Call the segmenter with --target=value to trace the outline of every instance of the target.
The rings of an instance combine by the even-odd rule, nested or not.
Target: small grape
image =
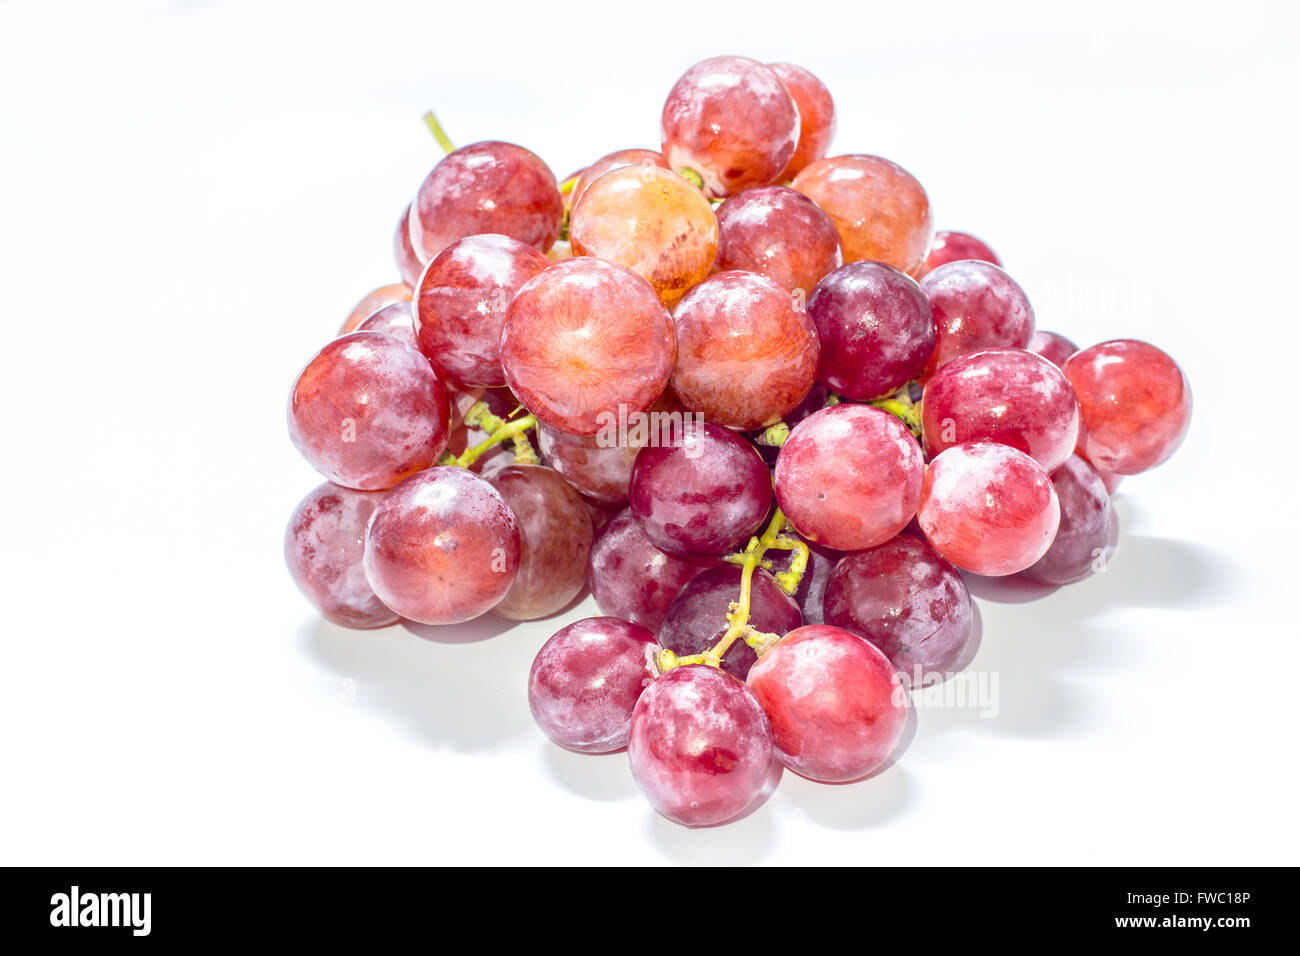
[[[1069,339],[1057,333],[1044,330],[1036,330],[1031,338],[1027,348],[1031,351],[1041,355],[1058,367],[1063,366],[1064,362],[1079,349],[1077,345]]]
[[[1062,585],[1079,581],[1105,566],[1114,550],[1112,534],[1115,518],[1107,488],[1102,478],[1088,463],[1078,456],[1073,456],[1052,474],[1052,482],[1060,504],[1061,515],[1058,531],[1050,548],[1037,562],[1022,573],[1024,577],[1045,584]]]
[[[715,271],[743,270],[765,275],[791,292],[802,290],[805,295],[825,276],[843,264],[843,256],[839,233],[833,221],[808,197],[794,190],[779,186],[751,188],[731,197],[715,210],[720,234]]]
[[[340,336],[356,330],[361,323],[380,309],[390,304],[402,302],[408,303],[412,301],[413,295],[412,288],[403,282],[378,287],[368,293],[356,304],[337,332]]]
[[[934,237],[924,263],[919,271],[918,278],[949,262],[964,260],[979,260],[1002,266],[1001,260],[986,243],[971,234],[955,231],[937,231]]]
[[[817,77],[805,68],[789,63],[770,63],[769,68],[776,73],[794,101],[799,115],[800,125],[799,140],[794,154],[778,179],[789,180],[810,163],[825,156],[834,137],[837,123],[833,100],[829,91]]]
[[[943,364],[961,355],[989,348],[1026,348],[1034,332],[1034,312],[1022,288],[1005,272],[994,264],[972,260],[962,260],[938,267],[923,278],[920,285],[930,303],[936,325],[936,345],[922,378],[924,382]]]

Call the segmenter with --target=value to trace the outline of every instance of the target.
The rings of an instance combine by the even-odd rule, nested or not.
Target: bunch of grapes
[[[1100,569],[1116,541],[1110,496],[1121,479],[1165,462],[1187,433],[1192,400],[1185,374],[1165,352],[1138,340],[1109,341],[1081,350],[1062,335],[1037,330],[1029,299],[987,244],[964,232],[933,233],[928,194],[902,166],[870,154],[827,156],[836,121],[830,92],[806,69],[727,55],[696,64],[673,85],[663,109],[660,149],[617,149],[561,183],[539,157],[517,145],[488,141],[456,149],[428,116],[446,151],[399,219],[393,247],[400,281],[369,293],[293,384],[288,423],[294,444],[327,481],[304,499],[289,522],[285,555],[296,583],[327,619],[361,629],[408,620],[448,626],[488,613],[519,621],[554,616],[589,588],[603,616],[568,623],[540,648],[524,685],[536,724],[558,745],[587,754],[627,750],[635,780],[656,810],[683,825],[716,825],[761,801],[782,766],[818,782],[858,781],[884,766],[901,739],[913,690],[953,674],[970,642],[973,609],[963,572],[1067,585]]]

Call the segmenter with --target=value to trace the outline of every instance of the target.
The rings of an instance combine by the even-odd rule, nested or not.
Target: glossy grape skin
[[[941,266],[925,276],[919,283],[931,306],[936,326],[936,345],[922,378],[926,382],[937,368],[959,356],[989,348],[1027,348],[1035,329],[1034,312],[1024,291],[1007,273],[994,264],[971,260],[963,260]]]
[[[1002,262],[990,246],[975,236],[963,232],[942,230],[935,233],[925,260],[918,274],[920,277],[949,262],[964,260],[981,260],[1000,266]]]
[[[1083,350],[1068,358],[1062,370],[1075,389],[1081,407],[1082,425],[1077,451],[1097,469],[1119,475],[1135,475],[1166,461],[1180,446],[1189,428],[1192,408],[1191,386],[1179,365],[1159,348],[1138,340],[1112,340]]]
[[[809,548],[808,565],[793,596],[801,612],[804,624],[825,624],[824,601],[826,587],[833,572],[845,553],[806,541]]]
[[[627,267],[648,281],[666,306],[671,308],[688,290],[708,275],[716,255],[719,238],[718,222],[710,204],[698,189],[673,172],[657,167],[625,166],[606,173],[588,187],[571,212],[570,241],[576,256],[593,256]]]
[[[808,310],[822,345],[822,363],[818,379],[839,394],[850,399],[868,401],[887,397],[921,374],[934,349],[936,334],[930,305],[919,285],[899,270],[879,262],[853,262],[824,277],[808,299]]]
[[[1062,585],[1082,580],[1106,564],[1113,552],[1112,527],[1114,516],[1109,493],[1100,475],[1085,460],[1075,455],[1053,473],[1051,479],[1060,504],[1060,521],[1058,530],[1051,546],[1040,560],[1022,573],[1024,577],[1043,584]]]
[[[817,377],[820,353],[817,331],[803,306],[784,288],[769,278],[748,272],[730,271],[712,276],[688,292],[673,313],[677,342],[677,362],[671,378],[671,387],[686,408],[701,413],[709,421],[732,428],[750,430],[775,423],[804,399]]]
[[[868,260],[883,262],[909,274],[919,267],[929,247],[932,225],[932,213],[927,195],[917,180],[895,163],[876,156],[852,154],[817,160],[801,171],[793,181],[793,188],[808,195],[831,217],[840,232],[845,262]]]
[[[1097,471],[1108,493],[1113,496],[1123,480],[1123,476],[1108,472],[1102,471]]]
[[[521,536],[518,521],[503,497],[484,479],[463,468],[442,465],[412,476],[387,493],[374,512],[365,538],[364,569],[370,585],[385,604],[404,617],[425,624],[455,624],[477,617],[494,607],[509,592],[520,566]]]
[[[500,387],[507,383],[501,365],[501,336],[508,308],[520,288],[552,263],[532,246],[503,235],[473,235],[450,244],[435,257],[418,281],[415,302],[416,328],[420,347],[442,379],[464,386]]]
[[[824,600],[825,623],[844,629],[870,642],[888,657],[906,687],[922,686],[951,673],[970,640],[973,616],[969,590],[961,575],[925,541],[912,536],[901,535],[875,548],[847,555],[836,566],[827,585]]]
[[[594,540],[588,570],[588,582],[597,605],[604,614],[637,622],[657,633],[674,599],[689,581],[716,562],[714,558],[703,562],[673,556],[655,547],[629,508],[610,519]]]
[[[1060,506],[1050,478],[1032,458],[1015,448],[990,442],[974,442],[949,448],[931,462],[926,472],[918,518],[923,533],[937,553],[957,567],[985,576],[1004,576],[1024,570],[1041,558],[1053,541],[1059,522]]]
[[[727,616],[731,602],[739,599],[743,570],[737,565],[725,564],[699,574],[683,587],[670,607],[658,632],[659,643],[681,657],[707,652],[719,642],[728,628]],[[757,568],[751,580],[750,614],[748,623],[761,633],[785,634],[804,623],[798,604],[784,592],[771,574]],[[722,669],[742,680],[757,659],[755,652],[743,639],[737,639],[721,660]]]
[[[395,264],[399,275],[405,285],[413,290],[418,286],[419,279],[425,264],[416,253],[411,241],[410,222],[410,203],[404,209],[396,228],[393,239],[393,251]]]
[[[334,483],[363,491],[390,488],[409,475],[432,466],[445,447],[449,432],[450,410],[447,394],[423,355],[396,338],[380,332],[357,331],[331,341],[303,368],[291,392],[288,413],[290,438],[310,464]]]
[[[800,139],[800,117],[791,94],[772,69],[744,56],[719,56],[699,62],[680,77],[666,98],[661,120],[662,152],[672,170],[690,169],[699,174],[710,197],[726,197],[755,186],[764,186],[776,181],[795,154]]]
[[[554,634],[539,650],[529,671],[528,700],[535,722],[552,741],[567,749],[582,753],[610,753],[627,746],[634,708],[643,691],[659,674],[654,660],[659,649],[652,632],[638,624],[610,617],[591,617],[571,623]]]
[[[776,757],[788,768],[805,777],[822,782],[845,782],[862,778],[886,762],[903,736],[909,701],[888,658],[872,644],[843,629],[827,625],[812,625],[793,630],[765,654],[750,671],[747,682],[769,718]]]
[[[636,421],[629,421],[626,433],[602,432],[594,436],[576,435],[541,424],[537,428],[538,447],[546,461],[582,494],[604,505],[621,505],[627,502],[632,470],[640,448],[681,427],[684,421],[681,405],[671,391],[667,391],[648,409],[644,428],[638,430]]]
[[[768,65],[777,75],[795,103],[799,115],[800,131],[795,152],[778,179],[789,180],[810,163],[826,156],[835,134],[837,123],[833,99],[825,85],[812,72],[794,64],[777,62]]]
[[[920,447],[905,426],[890,413],[865,405],[839,404],[811,415],[793,430],[780,451],[774,471],[777,503],[796,530],[807,539],[837,550],[851,551],[876,546],[898,534],[914,516],[920,499],[924,466]]]
[[[382,493],[356,491],[325,482],[308,494],[297,506],[286,529],[284,548],[286,563],[295,584],[325,618],[337,624],[352,628],[377,628],[397,622],[400,617],[381,602],[366,579],[362,565],[367,522],[382,497]]]
[[[921,417],[925,451],[932,458],[950,446],[983,439],[1014,447],[1032,456],[1049,475],[1072,456],[1079,433],[1080,414],[1073,388],[1059,369],[1043,356],[1021,349],[989,349],[957,357],[938,369],[925,388]]]
[[[838,231],[833,221],[808,197],[794,190],[779,186],[768,186],[746,190],[730,198],[715,210],[720,234],[715,266],[716,271],[743,270],[764,275],[791,291],[802,290],[806,296],[823,277],[843,264],[843,255]]]
[[[755,696],[741,681],[715,668],[697,664],[672,669],[647,687],[634,708],[627,750],[634,779],[655,810],[672,821],[688,826],[706,826],[726,822],[748,808],[760,795],[772,770],[772,737],[768,720]]]
[[[491,613],[511,620],[532,620],[550,615],[565,608],[585,587],[588,561],[593,538],[591,518],[580,494],[552,469],[533,464],[510,464],[484,476],[502,496],[517,519],[521,538],[521,553],[518,571],[510,589],[502,600],[491,609]]]
[[[1054,332],[1043,330],[1036,330],[1027,346],[1028,350],[1040,355],[1058,367],[1062,367],[1065,361],[1078,350],[1078,346],[1066,337]]]
[[[748,439],[715,424],[693,422],[666,444],[641,448],[634,465],[629,491],[629,504],[649,539],[662,550],[688,557],[720,555],[738,550],[756,532],[769,511],[772,499],[772,487],[768,468]]]
[[[425,178],[410,209],[410,231],[413,250],[422,261],[429,262],[452,242],[472,235],[499,234],[517,239],[545,253],[558,238],[564,211],[561,193],[552,171],[534,153],[514,144],[489,141],[465,146],[444,157]]]
[[[616,150],[605,155],[577,174],[574,186],[568,199],[571,206],[576,204],[590,185],[606,173],[615,169],[632,166],[642,168],[647,164],[667,170],[671,169],[660,151],[638,148]]]
[[[627,268],[595,258],[581,257],[554,264],[528,282],[518,292],[508,310],[501,345],[502,362],[509,387],[540,421],[573,434],[594,435],[606,424],[649,408],[663,393],[676,360],[676,341],[671,317],[647,282]]]
[[[418,350],[411,305],[407,303],[394,303],[377,310],[357,327],[357,331],[372,331],[389,335]]]
[[[379,287],[371,291],[358,302],[340,327],[338,334],[342,335],[355,331],[362,322],[381,308],[394,303],[405,302],[412,302],[413,294],[412,288],[404,283],[400,282]]]

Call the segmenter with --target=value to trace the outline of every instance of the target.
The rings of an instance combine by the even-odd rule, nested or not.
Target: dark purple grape
[[[740,595],[742,571],[739,566],[726,564],[704,572],[694,578],[680,591],[669,610],[659,631],[660,644],[680,656],[703,653],[717,644],[729,626],[726,616],[731,602],[736,601]],[[760,632],[783,635],[804,623],[798,604],[783,591],[772,575],[760,568],[754,572],[751,584],[749,624]],[[739,638],[722,657],[721,668],[743,680],[757,658],[753,649]]]
[[[1075,455],[1051,475],[1060,505],[1060,524],[1052,544],[1041,559],[1021,574],[1025,577],[1044,584],[1062,585],[1081,580],[1103,567],[1113,551],[1112,523],[1114,519],[1110,496],[1103,479],[1084,459]]]

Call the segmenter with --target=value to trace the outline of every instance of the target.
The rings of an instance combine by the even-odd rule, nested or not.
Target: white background
[[[1296,4],[1090,3],[1063,15],[1056,4],[608,4],[180,2],[74,3],[0,2],[0,313],[3,317],[3,690],[0,694],[0,862],[55,864],[210,863],[1297,863],[1296,381],[1297,320]],[[419,117],[434,105],[457,142],[499,137],[529,145],[562,175],[613,148],[655,145],[662,97],[688,64],[724,51],[800,62],[828,82],[840,111],[837,151],[876,152],[902,163],[928,187],[939,224],[988,238],[1035,301],[1041,324],[1087,344],[1117,335],[1150,339],[1182,361],[1197,395],[1193,430],[1171,464],[1126,483],[1117,499],[1125,536],[1107,573],[1034,603],[980,602],[985,633],[973,671],[998,677],[999,716],[983,720],[972,709],[920,709],[917,734],[897,766],[867,784],[825,788],[788,775],[766,807],[730,828],[689,832],[655,816],[636,791],[623,756],[580,758],[548,745],[531,723],[522,686],[533,653],[560,621],[507,628],[491,619],[429,641],[404,630],[349,632],[319,621],[282,568],[282,528],[297,500],[319,480],[288,443],[283,408],[294,374],[369,288],[394,280],[389,248],[393,222],[438,154]]]

